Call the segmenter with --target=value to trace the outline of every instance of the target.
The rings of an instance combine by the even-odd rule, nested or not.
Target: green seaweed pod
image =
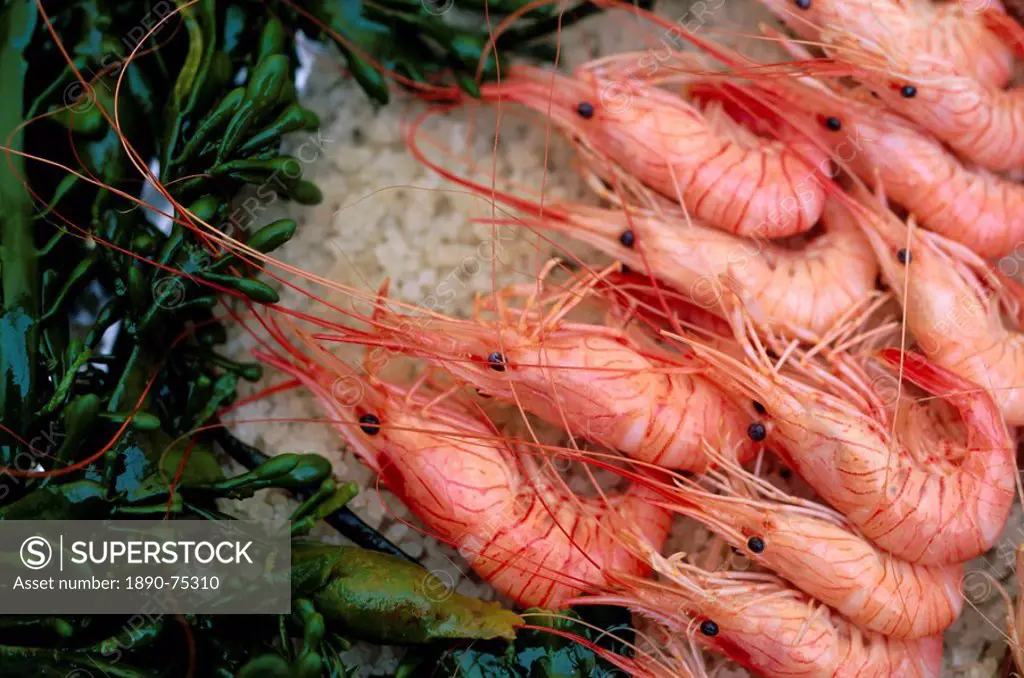
[[[236,87],[221,98],[216,107],[201,119],[194,132],[175,161],[178,165],[187,162],[207,139],[224,128],[230,121],[245,100],[246,90],[242,87]]]
[[[234,290],[256,302],[267,304],[276,304],[279,300],[279,294],[265,283],[253,279],[209,272],[199,274],[203,279]]]
[[[282,453],[270,459],[251,471],[245,472],[222,481],[211,488],[224,493],[244,488],[248,494],[256,490],[268,487],[291,488],[309,487],[318,485],[326,478],[330,476],[331,469],[330,462],[319,454],[304,454]]]
[[[319,127],[320,121],[316,114],[302,107],[297,102],[289,105],[279,114],[277,118],[261,131],[254,134],[238,148],[238,154],[246,154],[255,152],[261,148],[279,140],[282,135],[291,132],[301,130],[314,130]]]
[[[276,19],[270,19],[264,27],[261,35],[256,59],[256,63],[261,63],[264,59],[277,54],[284,54],[286,47],[286,34],[283,25]]]
[[[248,131],[273,111],[282,101],[289,88],[291,74],[289,58],[280,54],[273,54],[262,60],[255,68],[246,87],[244,99],[229,122],[226,129],[216,157],[218,163],[228,156],[243,142]]]
[[[378,643],[426,643],[442,639],[467,638],[473,639],[514,638],[516,626],[523,624],[522,618],[494,602],[485,602],[448,590],[435,575],[422,567],[393,556],[352,547],[342,547],[295,540],[292,551],[292,581],[293,599],[309,598],[328,623],[338,624],[345,633]]]
[[[260,228],[247,240],[246,244],[253,249],[262,253],[269,253],[275,250],[290,240],[296,231],[297,225],[293,219],[280,219]]]

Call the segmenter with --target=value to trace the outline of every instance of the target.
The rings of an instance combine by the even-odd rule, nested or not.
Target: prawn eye
[[[593,104],[583,101],[585,102],[580,102],[577,106],[577,112],[581,117],[585,119],[589,119],[593,117],[594,113],[594,108]]]
[[[765,550],[766,546],[764,541],[760,537],[754,536],[748,539],[747,545],[750,551],[756,554],[760,554]]]
[[[834,131],[840,131],[842,126],[840,119],[834,116],[830,116],[825,119],[825,125],[829,130]]]
[[[635,233],[631,230],[626,230],[619,236],[620,243],[624,246],[628,248],[632,248],[635,243]]]
[[[712,637],[716,636],[719,632],[718,624],[710,620],[706,620],[701,623],[700,628],[701,633],[708,637]]]
[[[752,404],[756,412],[760,414],[765,414],[766,410],[764,406],[759,401],[753,400]]]
[[[358,420],[362,431],[368,435],[373,436],[380,432],[380,420],[376,415],[367,413],[361,416]]]
[[[901,96],[905,98],[912,98],[916,96],[917,90],[915,86],[907,84],[901,87],[900,92]]]
[[[748,427],[747,432],[748,436],[753,440],[757,442],[763,441],[766,437],[767,431],[763,423],[759,422],[754,422]]]
[[[505,359],[502,353],[495,351],[488,355],[487,362],[492,370],[499,372],[505,371],[506,367]]]
[[[911,258],[911,254],[906,248],[901,248],[897,253],[897,257],[900,263],[905,265],[910,262]]]
[[[795,0],[795,4],[799,9],[806,10],[810,8],[811,4],[811,0]]]

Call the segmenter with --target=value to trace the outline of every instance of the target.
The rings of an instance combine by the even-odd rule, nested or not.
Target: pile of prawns
[[[258,316],[268,337],[257,354],[309,390],[355,454],[416,515],[426,532],[456,546],[476,573],[518,606],[622,604],[650,621],[642,652],[608,659],[635,676],[706,676],[701,650],[712,650],[763,676],[939,676],[943,635],[963,609],[962,566],[994,545],[1005,527],[1016,491],[1016,427],[1024,423],[1024,292],[993,261],[1013,253],[1024,236],[1024,189],[1010,174],[1024,169],[1024,99],[1007,86],[1024,34],[993,1],[980,11],[922,0],[763,0],[799,38],[770,34],[793,59],[763,65],[703,37],[674,29],[700,53],[659,44],[657,50],[600,58],[568,74],[516,65],[475,99],[429,109],[409,128],[410,151],[428,167],[501,207],[491,225],[578,240],[608,255],[610,264],[548,262],[534,284],[513,286],[478,299],[470,319],[458,319],[388,299],[386,285],[373,293],[343,288],[368,311],[342,310],[345,322]],[[418,131],[423,121],[454,106],[488,106],[522,106],[574,144],[601,206],[541,199],[524,191],[508,191],[432,160]],[[700,564],[687,553],[663,553],[678,516],[704,524],[724,547]],[[579,497],[562,474],[566,462],[620,481]],[[782,490],[763,471],[784,464],[813,490],[814,500]],[[413,384],[389,380],[386,367],[397,356],[427,366]],[[530,416],[517,437],[494,422],[499,403]],[[601,2],[664,29],[674,25],[635,7]],[[544,443],[538,421],[566,432],[567,445]],[[342,345],[366,350],[359,363],[338,357]],[[586,306],[599,320],[577,318]]]

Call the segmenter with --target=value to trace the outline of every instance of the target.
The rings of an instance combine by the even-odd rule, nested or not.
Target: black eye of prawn
[[[824,123],[827,128],[832,131],[841,131],[842,124],[839,118],[834,116],[829,116],[825,119]]]
[[[747,432],[749,437],[753,440],[757,442],[763,441],[767,435],[767,431],[763,423],[759,422],[753,422],[748,428]]]
[[[907,84],[900,88],[900,93],[904,98],[912,98],[916,96],[917,90],[915,86]]]
[[[625,230],[620,236],[619,240],[622,245],[628,248],[632,248],[635,243],[635,233],[631,230]]]
[[[747,545],[750,551],[756,554],[760,554],[765,550],[766,546],[765,542],[760,537],[754,536],[748,539]]]
[[[795,0],[795,4],[799,9],[806,10],[811,7],[811,0]]]
[[[487,362],[491,369],[500,372],[505,371],[506,367],[505,359],[502,353],[495,351],[488,355]]]
[[[900,263],[905,265],[910,262],[911,258],[911,254],[906,248],[901,248],[897,253],[897,257]]]
[[[589,119],[593,117],[595,111],[593,104],[583,101],[585,102],[580,102],[577,106],[577,111],[580,116],[585,119]]]
[[[708,637],[712,637],[716,636],[719,632],[718,624],[710,620],[706,620],[701,623],[700,628],[701,633]]]
[[[379,434],[381,421],[375,414],[364,414],[358,420],[362,431],[368,435],[373,436]]]

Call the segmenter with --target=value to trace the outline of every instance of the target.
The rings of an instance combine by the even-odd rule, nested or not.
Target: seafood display
[[[647,573],[649,566],[619,544],[616,535],[626,523],[657,547],[663,543],[671,523],[667,512],[651,503],[643,486],[588,502],[575,498],[506,443],[473,410],[381,380],[371,373],[362,375],[321,349],[311,356],[302,354],[276,326],[272,331],[291,356],[258,354],[264,361],[299,379],[318,399],[353,449],[437,536],[453,544],[496,589],[524,607],[556,605],[599,583],[606,572]],[[346,407],[336,396],[335,386],[341,379],[361,394],[358,403]]]
[[[1016,428],[1024,424],[1024,284],[1001,268],[1024,241],[1024,106],[1010,79],[1024,48],[1024,32],[995,1],[982,8],[926,1],[762,0],[793,35],[764,28],[762,37],[792,58],[759,61],[708,32],[685,31],[637,3],[594,0],[640,29],[673,31],[663,50],[603,55],[567,71],[480,57],[497,76],[456,89],[366,63],[358,77],[385,74],[412,90],[403,148],[436,184],[486,206],[485,215],[464,215],[467,223],[531,240],[533,260],[477,256],[491,266],[489,288],[463,307],[403,301],[401,280],[338,281],[271,256],[280,226],[243,237],[214,226],[199,197],[178,227],[214,243],[223,262],[191,279],[236,297],[227,314],[245,329],[252,356],[283,380],[251,400],[298,388],[311,398],[332,435],[402,506],[399,521],[440,543],[516,612],[505,619],[521,630],[579,642],[594,663],[629,675],[706,677],[726,659],[755,675],[783,678],[932,677],[943,675],[943,640],[973,601],[964,586],[972,561],[1008,544],[1003,536],[1020,491]],[[429,138],[428,127],[452,114],[465,115],[474,131],[493,115],[495,154],[503,115],[519,115],[565,148],[581,174],[581,196],[550,197],[543,177],[538,188],[481,162],[465,147]],[[626,611],[623,635],[552,611],[542,624],[523,608],[582,611],[607,605]],[[237,266],[271,273],[309,306],[295,307],[266,285],[227,274]],[[317,576],[345,559],[320,546],[308,550],[311,597],[319,595]],[[1020,658],[1020,601],[1008,612],[1010,656]],[[517,18],[515,13],[491,28],[494,52]],[[316,612],[304,601],[295,614],[316,622]],[[476,666],[464,653],[446,668]],[[230,134],[216,152],[233,152]]]

